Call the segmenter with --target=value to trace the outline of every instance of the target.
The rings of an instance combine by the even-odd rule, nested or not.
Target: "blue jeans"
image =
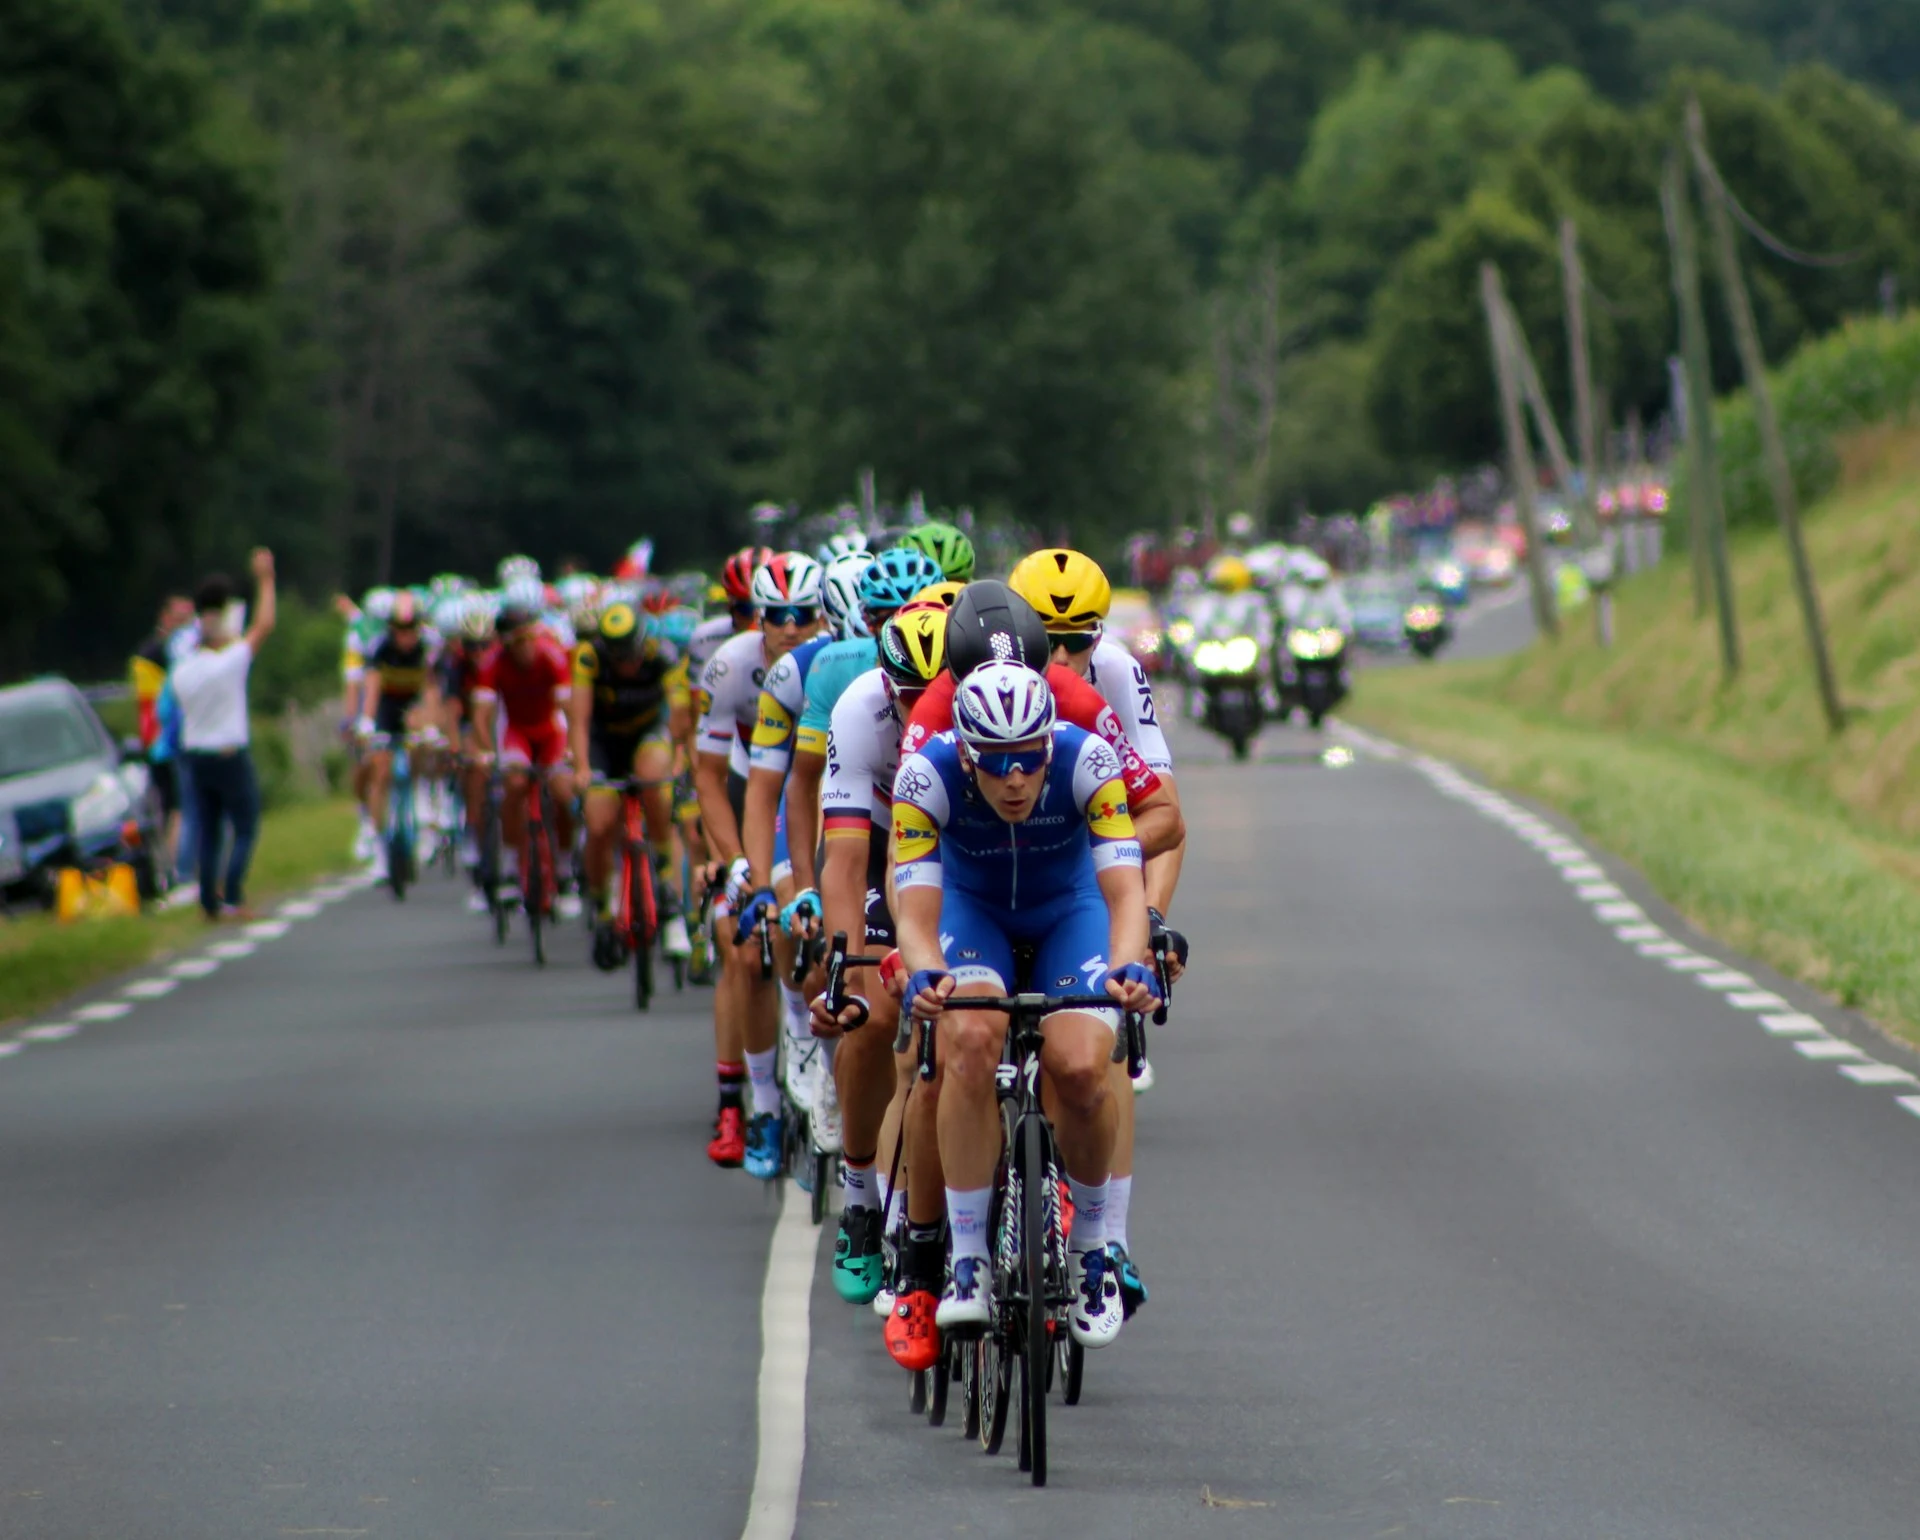
[[[220,846],[227,826],[231,824],[231,842],[226,863],[224,904],[237,908],[243,901],[243,885],[258,831],[260,811],[258,791],[249,751],[245,747],[230,754],[191,752],[182,756],[189,773],[198,814],[198,867],[201,906],[210,917],[219,915],[223,898],[219,890]]]

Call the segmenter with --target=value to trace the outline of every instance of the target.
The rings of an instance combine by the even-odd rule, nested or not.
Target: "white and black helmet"
[[[1018,662],[989,662],[976,667],[957,685],[952,708],[955,729],[961,740],[974,749],[1002,749],[1048,736],[1057,717],[1053,693],[1044,675]]]
[[[822,597],[824,608],[836,634],[842,638],[868,635],[860,600],[861,579],[875,558],[867,551],[859,551],[842,555],[826,565],[823,578]]]
[[[815,559],[798,550],[776,554],[755,569],[751,583],[751,601],[762,608],[785,605],[819,607],[822,603],[823,569]]]

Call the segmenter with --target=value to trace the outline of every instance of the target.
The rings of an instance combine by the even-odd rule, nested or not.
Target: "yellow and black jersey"
[[[591,700],[591,727],[595,735],[618,738],[636,735],[655,725],[665,711],[690,704],[687,660],[668,639],[650,635],[640,644],[635,659],[623,665],[610,656],[603,641],[596,639],[578,644],[574,654],[574,686],[576,694]]]
[[[378,674],[380,700],[411,703],[424,692],[432,672],[433,654],[424,637],[419,638],[410,646],[401,646],[390,634],[367,656],[365,665],[368,670]]]

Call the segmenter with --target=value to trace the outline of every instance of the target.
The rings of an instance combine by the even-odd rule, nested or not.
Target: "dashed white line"
[[[1789,1003],[1779,995],[1763,991],[1753,991],[1727,994],[1726,999],[1729,1004],[1740,1010],[1775,1012],[1788,1009]]]
[[[257,943],[251,940],[237,939],[217,943],[207,949],[209,955],[225,960],[237,960],[251,955],[257,948]]]
[[[1638,905],[1628,901],[1600,902],[1594,906],[1594,912],[1599,919],[1609,922],[1642,921],[1647,918],[1644,911]]]
[[[273,919],[250,923],[245,928],[245,934],[255,939],[277,939],[286,934],[291,927],[291,922],[284,919]]]
[[[1634,923],[1615,926],[1615,935],[1624,942],[1652,942],[1664,939],[1664,933],[1658,926],[1648,923]]]
[[[18,1035],[22,1042],[51,1042],[64,1040],[75,1035],[82,1029],[78,1021],[64,1021],[45,1024],[23,1030]]]
[[[1655,939],[1639,946],[1637,950],[1643,955],[1651,957],[1675,957],[1691,955],[1690,949],[1678,942],[1668,939]]]
[[[1688,972],[1706,971],[1717,969],[1720,965],[1716,959],[1708,958],[1692,952],[1684,952],[1678,955],[1667,956],[1663,958],[1664,964],[1675,971]]]
[[[299,899],[282,904],[277,912],[284,917],[293,919],[310,918],[320,914],[322,906],[318,903],[308,899]]]
[[[120,993],[127,997],[140,1000],[150,1000],[162,997],[178,987],[179,979],[164,976],[157,976],[134,981],[125,986]]]
[[[1807,1038],[1796,1041],[1792,1045],[1797,1052],[1810,1059],[1819,1060],[1831,1060],[1845,1058],[1865,1058],[1864,1053],[1851,1042],[1830,1037]]]
[[[1857,1083],[1865,1085],[1885,1085],[1914,1083],[1917,1078],[1912,1072],[1897,1066],[1873,1061],[1859,1065],[1845,1065],[1840,1067],[1840,1073]]]
[[[1812,1016],[1800,1013],[1762,1015],[1759,1019],[1762,1026],[1769,1034],[1780,1036],[1810,1034],[1827,1035],[1825,1026]]]
[[[1916,1116],[1920,1118],[1920,1095],[1897,1097],[1897,1103]]]
[[[114,1020],[126,1015],[133,1009],[133,1004],[124,1000],[97,1002],[80,1007],[74,1014],[77,1020],[87,1022],[100,1022]]]
[[[220,959],[206,956],[185,958],[173,963],[168,970],[170,974],[179,979],[197,979],[209,976],[221,966]]]
[[[22,1051],[23,1044],[16,1040],[0,1042],[0,1057],[9,1057]]]
[[[1696,981],[1704,987],[1726,990],[1733,989],[1749,990],[1756,987],[1755,982],[1751,977],[1735,971],[1723,969],[1716,971],[1698,974]]]

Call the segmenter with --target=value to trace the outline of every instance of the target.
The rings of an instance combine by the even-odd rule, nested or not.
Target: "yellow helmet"
[[[930,601],[939,604],[942,608],[950,610],[955,600],[966,585],[953,581],[944,581],[927,586],[913,595],[913,602],[917,603]]]
[[[885,621],[878,638],[880,667],[896,686],[910,690],[923,689],[937,677],[945,663],[948,614],[944,608],[930,606],[923,608],[904,609]]]
[[[1048,632],[1090,632],[1103,621],[1111,605],[1111,585],[1098,563],[1078,551],[1054,548],[1032,553],[1015,566],[1007,584],[1040,614]]]
[[[1214,559],[1207,570],[1208,581],[1215,588],[1226,593],[1244,592],[1254,585],[1254,575],[1247,563],[1236,555],[1223,555]]]
[[[623,650],[636,644],[643,635],[635,607],[625,602],[618,602],[608,607],[599,617],[598,634],[603,641],[616,649]]]

